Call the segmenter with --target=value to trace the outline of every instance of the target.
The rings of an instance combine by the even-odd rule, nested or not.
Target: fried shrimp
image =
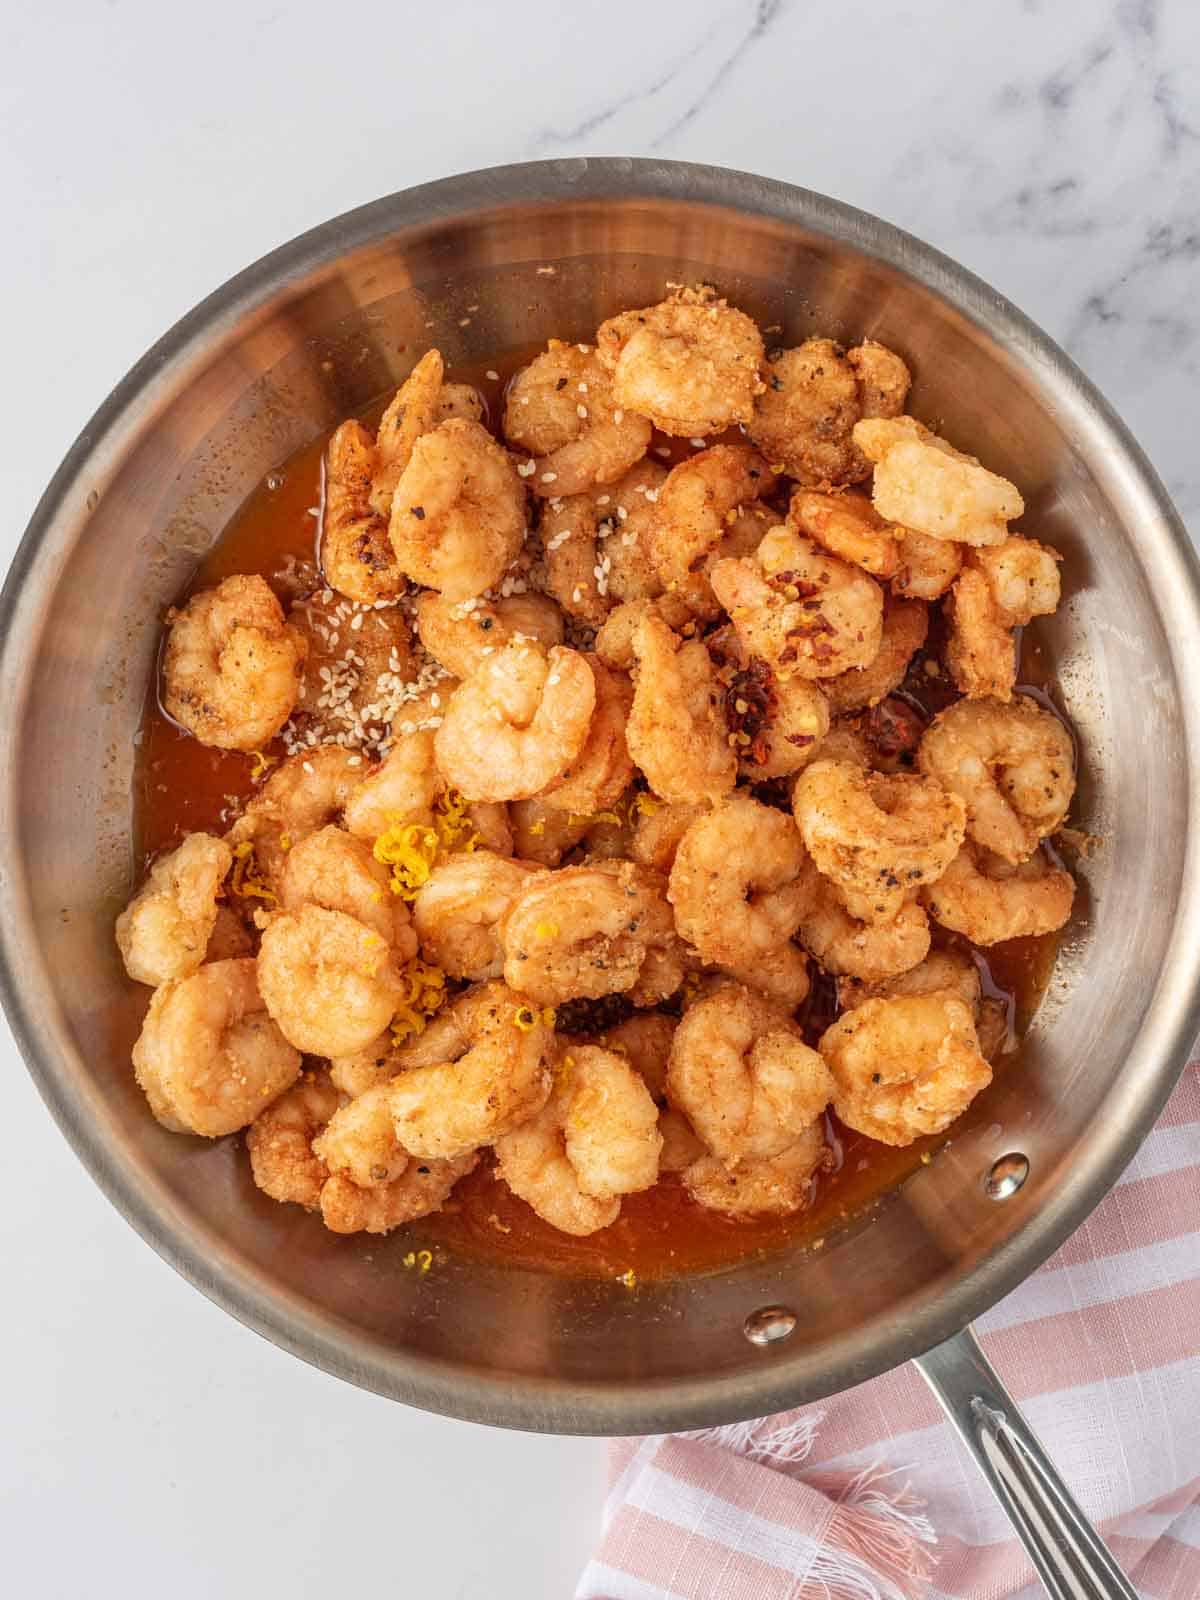
[[[945,992],[866,1001],[833,1024],[822,1036],[819,1048],[837,1087],[832,1101],[838,1116],[845,1124],[887,1145],[903,1146],[922,1136],[943,1132],[991,1081],[991,1069],[979,1050],[972,1009],[952,993]]]
[[[587,660],[576,651],[556,646],[546,652],[534,644],[513,642],[484,661],[476,673],[452,694],[434,740],[435,761],[446,782],[471,801],[501,802],[533,797],[564,776],[584,749],[596,700],[596,678]]]
[[[1058,551],[1027,538],[1010,537],[1001,544],[979,549],[971,556],[972,564],[985,576],[995,604],[1003,620],[1011,626],[1028,624],[1035,616],[1052,614],[1057,608],[1061,597],[1061,583],[1058,568],[1062,558]]]
[[[965,803],[968,833],[975,842],[1014,863],[1032,854],[1041,839],[1056,830],[1066,817],[1075,789],[1074,756],[1070,733],[1058,718],[1023,695],[1007,705],[995,700],[958,701],[945,709],[924,732],[918,755],[921,770]]]
[[[858,920],[847,911],[831,882],[818,877],[798,932],[802,942],[824,970],[831,975],[855,977],[871,983],[909,970],[924,959],[931,945],[927,914],[915,900],[905,901],[893,921],[869,923]]]
[[[896,689],[903,681],[913,656],[925,644],[928,628],[928,609],[922,601],[889,598],[884,609],[880,650],[869,664],[823,680],[821,686],[831,711],[835,716],[877,704]]]
[[[259,1114],[245,1131],[254,1184],[270,1197],[278,1202],[299,1204],[309,1210],[319,1210],[321,1190],[329,1174],[324,1161],[313,1149],[313,1142],[343,1102],[343,1097],[325,1070],[305,1074],[289,1089]]]
[[[746,445],[720,444],[702,451],[672,468],[658,494],[657,511],[653,532],[653,556],[661,580],[667,585],[685,583],[690,573],[717,547],[740,506],[772,492],[777,479],[759,452]]]
[[[341,594],[364,605],[394,601],[408,587],[399,569],[390,543],[386,514],[382,515],[372,505],[372,474],[375,469],[376,451],[370,432],[357,421],[345,421],[332,435],[326,452],[323,506],[320,534],[320,566],[328,584]]]
[[[957,577],[962,567],[962,547],[951,542],[905,528],[896,528],[899,553],[899,566],[890,583],[893,596],[932,601],[945,594]]]
[[[598,627],[618,602],[659,596],[663,586],[654,563],[653,534],[658,496],[668,474],[657,462],[642,460],[613,485],[550,501],[542,514],[540,528],[546,571],[546,586],[567,614]],[[688,608],[680,603],[680,620],[687,620]]]
[[[736,794],[692,824],[679,843],[669,878],[669,893],[680,935],[697,949],[706,962],[746,965],[786,944],[798,927],[811,893],[807,854],[795,827],[785,815],[742,794]]]
[[[839,978],[837,983],[838,1003],[843,1012],[853,1010],[869,999],[887,999],[905,996],[922,996],[942,991],[953,994],[971,1009],[973,1015],[977,1012],[981,999],[981,980],[978,968],[967,956],[951,950],[934,950],[920,963],[905,973],[871,983],[848,977]]]
[[[686,1009],[673,1038],[668,1073],[668,1088],[672,1102],[680,1108],[709,1150],[731,1166],[742,1160],[767,1158],[782,1153],[820,1116],[832,1097],[833,1085],[821,1057],[803,1042],[800,1031],[783,1010],[771,1004],[763,995],[743,986],[727,983]]]
[[[821,688],[809,680],[795,677],[780,680],[766,663],[749,655],[733,629],[727,626],[707,636],[705,643],[717,666],[717,675],[724,688],[725,719],[739,755],[739,775],[757,781],[790,776],[806,764],[815,745],[827,734],[830,724],[829,704]]]
[[[234,858],[229,844],[206,833],[187,834],[178,848],[155,862],[145,883],[116,920],[115,935],[128,975],[137,982],[154,986],[191,975],[203,962],[217,919],[219,892]]]
[[[945,654],[946,663],[956,687],[969,699],[992,698],[1006,703],[1011,699],[1016,677],[1016,638],[996,606],[987,579],[981,571],[968,566],[957,579],[946,609],[949,625]]]
[[[449,976],[477,981],[500,976],[504,960],[497,929],[533,869],[524,863],[510,860],[483,849],[455,856],[435,868],[417,894],[413,906],[413,922],[423,957]]]
[[[614,607],[596,633],[594,650],[600,660],[618,670],[630,671],[637,663],[632,641],[644,617],[655,616],[676,633],[686,629],[694,635],[694,618],[686,598],[678,592],[667,592],[653,599],[624,602]]]
[[[702,1156],[684,1170],[684,1182],[689,1194],[698,1204],[733,1217],[760,1215],[787,1215],[801,1210],[809,1203],[814,1175],[829,1159],[822,1126],[818,1121],[809,1126],[794,1143],[772,1158],[749,1160],[730,1168],[716,1156]]]
[[[533,862],[545,867],[556,867],[567,853],[585,837],[591,825],[591,817],[562,811],[538,797],[514,802],[507,808],[512,827],[512,853],[521,860]]]
[[[931,916],[943,926],[970,939],[974,944],[986,946],[1010,939],[1052,933],[1066,925],[1071,913],[1076,885],[1069,872],[1052,864],[1041,852],[1015,865],[967,841],[939,881],[924,892],[923,898]]]
[[[880,578],[889,579],[897,573],[901,564],[901,551],[896,529],[882,519],[865,496],[853,491],[835,494],[800,489],[793,494],[787,519],[800,533],[809,537],[834,555]]]
[[[733,789],[736,779],[736,759],[724,724],[714,666],[700,639],[681,640],[656,613],[648,611],[640,618],[632,637],[636,662],[633,702],[626,729],[629,753],[659,797],[671,803],[693,803],[716,800]]]
[[[808,996],[810,985],[807,956],[795,943],[789,941],[744,965],[726,963],[719,969],[736,982],[764,994],[767,998],[790,1011],[797,1009]]]
[[[637,464],[604,495],[596,496],[597,507],[603,516],[597,531],[603,536],[598,558],[607,557],[607,596],[616,603],[657,598],[662,594],[663,586],[654,558],[654,529],[657,518],[657,505],[668,471],[656,461],[646,458]]]
[[[626,727],[633,701],[633,687],[628,677],[605,666],[590,656],[584,656],[592,671],[595,684],[595,704],[584,745],[564,774],[544,790],[541,797],[547,805],[570,813],[586,815],[611,809],[625,792],[633,778],[634,767],[626,742]]]
[[[619,1214],[621,1195],[649,1187],[656,1181],[662,1143],[656,1107],[641,1079],[617,1054],[591,1046],[571,1046],[562,1053],[555,1090],[539,1114],[496,1142],[497,1170],[510,1189],[546,1221],[563,1232],[583,1237],[613,1223]]]
[[[376,859],[369,844],[331,824],[301,840],[289,851],[280,877],[279,906],[284,912],[298,912],[307,904],[346,914],[381,936],[391,946],[401,964],[417,953],[417,941],[406,905],[390,893],[388,868]]]
[[[373,480],[369,501],[374,511],[386,521],[391,515],[396,488],[409,462],[418,439],[431,431],[441,421],[440,404],[443,390],[444,362],[439,350],[430,349],[416,364],[387,407],[380,421],[372,464]]]
[[[536,494],[546,497],[578,494],[596,485],[611,484],[646,454],[652,429],[646,417],[616,401],[611,374],[592,349],[551,340],[547,349],[516,375],[508,389],[502,430],[510,445],[531,454],[533,471],[527,480]]]
[[[665,1103],[668,1066],[672,1041],[676,1027],[676,1020],[660,1013],[649,1012],[636,1015],[605,1031],[599,1041],[605,1048],[622,1056],[641,1077],[655,1102],[660,1105]]]
[[[345,800],[344,823],[350,834],[373,843],[396,818],[427,824],[431,821],[434,804],[443,786],[434,757],[434,729],[423,727],[412,732],[396,736],[382,761],[364,777],[358,772],[358,780]],[[450,691],[443,690],[448,701]]]
[[[711,573],[712,586],[748,652],[766,661],[779,677],[827,678],[870,663],[878,653],[882,636],[883,595],[878,585],[860,569],[825,553],[813,542],[781,526],[766,534],[753,557],[716,562]]]
[[[559,607],[546,595],[531,593],[501,598],[491,602],[473,601],[454,603],[433,591],[426,591],[417,600],[416,617],[418,635],[427,652],[454,678],[465,681],[492,655],[519,636],[549,648],[563,643],[563,618]]]
[[[705,804],[665,803],[652,796],[642,794],[633,801],[636,817],[629,853],[632,860],[663,873],[669,873],[680,841],[694,821],[707,811]]]
[[[715,433],[752,419],[755,399],[762,389],[759,371],[765,353],[760,332],[751,318],[725,303],[710,286],[680,287],[655,306],[620,313],[603,323],[596,334],[598,359],[612,372],[612,391],[617,404],[650,419],[664,433],[686,437]]]
[[[280,879],[290,848],[340,815],[363,776],[352,751],[336,745],[322,745],[288,757],[274,770],[227,835],[237,857],[248,844],[258,873],[269,890],[267,901],[277,897]],[[235,877],[234,891],[239,893]]]
[[[852,916],[871,923],[892,923],[912,890],[939,877],[956,854],[964,837],[967,810],[961,799],[930,778],[864,772],[850,763],[816,761],[799,776],[792,797],[797,826],[817,868],[833,882]]]
[[[828,338],[812,338],[794,349],[772,352],[763,368],[765,386],[758,398],[746,431],[773,464],[803,485],[819,486],[843,484],[865,475],[861,459],[853,448],[851,433],[861,414],[857,376],[839,346]]]
[[[911,375],[903,359],[887,347],[867,338],[858,346],[849,350],[846,359],[855,374],[858,384],[861,413],[864,418],[891,418],[903,412],[911,384]]]
[[[408,1167],[410,1155],[397,1141],[390,1099],[390,1085],[386,1083],[368,1090],[333,1112],[324,1130],[313,1142],[313,1152],[324,1162],[330,1174],[343,1173],[362,1189],[389,1183],[401,1176]]]
[[[425,1058],[436,1048],[440,1058],[405,1070],[389,1087],[390,1106],[398,1141],[415,1156],[451,1159],[500,1138],[539,1112],[552,1087],[548,1057],[553,1035],[539,1014],[501,983],[489,983],[468,992],[453,1005],[447,1021],[422,1053]]]
[[[674,952],[677,946],[674,921],[661,876],[629,862],[601,862],[535,874],[526,880],[499,928],[505,956],[504,977],[509,986],[539,1005],[556,1005],[567,1000],[634,991],[652,954]],[[682,966],[675,977],[675,988],[683,978]]]
[[[163,703],[169,714],[203,744],[225,749],[252,751],[268,743],[286,723],[295,705],[306,652],[301,637],[286,623],[281,606],[264,579],[254,574],[228,577],[214,589],[195,594],[181,610],[172,610],[163,661]]]
[[[471,1151],[453,1160],[411,1160],[401,1175],[388,1184],[362,1188],[345,1174],[332,1174],[325,1183],[320,1194],[321,1219],[330,1231],[341,1234],[364,1232],[382,1234],[439,1210],[449,1196],[455,1184],[478,1164],[478,1152]]]
[[[875,467],[872,496],[875,509],[883,518],[928,535],[976,546],[1001,544],[1008,536],[1007,523],[1020,516],[1025,506],[1014,484],[983,467],[977,459],[959,451],[909,416],[890,419],[863,420],[854,428],[854,441]]]
[[[388,530],[400,570],[416,582],[437,590],[453,602],[478,596],[497,582],[522,548],[526,530],[525,494],[511,459],[479,423],[455,418],[441,424],[418,439],[396,487]]]
[[[373,1041],[390,1021],[403,990],[389,941],[347,914],[306,903],[298,912],[275,915],[263,932],[258,961],[258,979],[266,1007],[289,1043],[305,1053],[330,1057],[349,1056]]]
[[[157,1120],[169,1130],[218,1137],[244,1127],[300,1076],[301,1058],[266,1012],[256,979],[256,962],[250,958],[211,963],[185,978],[168,981],[155,991],[132,1057],[137,1079]]]

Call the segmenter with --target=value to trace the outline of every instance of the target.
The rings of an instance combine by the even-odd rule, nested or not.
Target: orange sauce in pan
[[[624,1198],[617,1223],[586,1238],[572,1238],[547,1225],[496,1176],[490,1155],[457,1187],[444,1210],[396,1234],[408,1248],[421,1247],[572,1275],[657,1277],[717,1269],[749,1256],[800,1243],[816,1244],[852,1219],[867,1212],[941,1147],[954,1132],[894,1150],[846,1128],[828,1114],[832,1166],[815,1179],[812,1206],[795,1217],[732,1220],[692,1202],[677,1179],[665,1178],[649,1191]],[[196,829],[221,832],[255,789],[253,756],[204,747],[163,714],[156,681],[148,686],[135,781],[135,836],[143,865]],[[291,457],[258,486],[200,565],[180,600],[235,573],[259,573],[275,583],[290,563],[313,562],[325,435]],[[1050,978],[1057,946],[1055,935],[990,947],[983,960],[986,991],[1004,1000],[1018,1036],[1028,1023]],[[454,370],[448,377],[474,385],[486,401],[485,419],[494,424],[502,409],[505,383],[533,352],[523,349],[483,366]],[[949,697],[916,660],[904,692],[924,715],[932,715]],[[819,979],[807,1009],[810,1041],[834,1016],[830,984]],[[1037,649],[1026,640],[1022,677],[1043,692],[1049,683]],[[652,446],[667,466],[693,452],[688,442],[655,435]],[[374,425],[386,400],[382,400],[361,418]],[[284,753],[278,741],[263,752],[270,757]],[[995,1071],[1003,1072],[1012,1055],[1001,1057]]]

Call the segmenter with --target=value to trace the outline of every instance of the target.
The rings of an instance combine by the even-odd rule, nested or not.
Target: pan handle
[[[1052,1600],[1138,1600],[1136,1592],[1078,1506],[984,1354],[970,1327],[918,1358],[915,1362],[1004,1508]]]

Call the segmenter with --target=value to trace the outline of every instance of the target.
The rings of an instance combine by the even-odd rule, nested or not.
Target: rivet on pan
[[[999,1158],[992,1166],[985,1182],[985,1190],[988,1196],[995,1200],[1004,1200],[1011,1197],[1021,1188],[1029,1173],[1030,1165],[1027,1157],[1019,1153],[1009,1153]]]
[[[785,1307],[775,1305],[761,1308],[748,1315],[743,1325],[744,1336],[754,1345],[765,1346],[785,1339],[793,1333],[797,1324],[797,1316]]]

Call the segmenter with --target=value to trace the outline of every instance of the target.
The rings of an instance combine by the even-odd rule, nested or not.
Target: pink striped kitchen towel
[[[614,1442],[601,1545],[580,1579],[576,1600],[859,1600],[1032,1600],[1043,1593],[1006,1520],[915,1368],[908,1365],[822,1404],[732,1427]],[[1191,1064],[1150,1137],[1114,1190],[1053,1258],[976,1326],[984,1347],[1072,1489],[1141,1594],[1163,1600],[1197,1600],[1200,1583],[1200,1063]]]

